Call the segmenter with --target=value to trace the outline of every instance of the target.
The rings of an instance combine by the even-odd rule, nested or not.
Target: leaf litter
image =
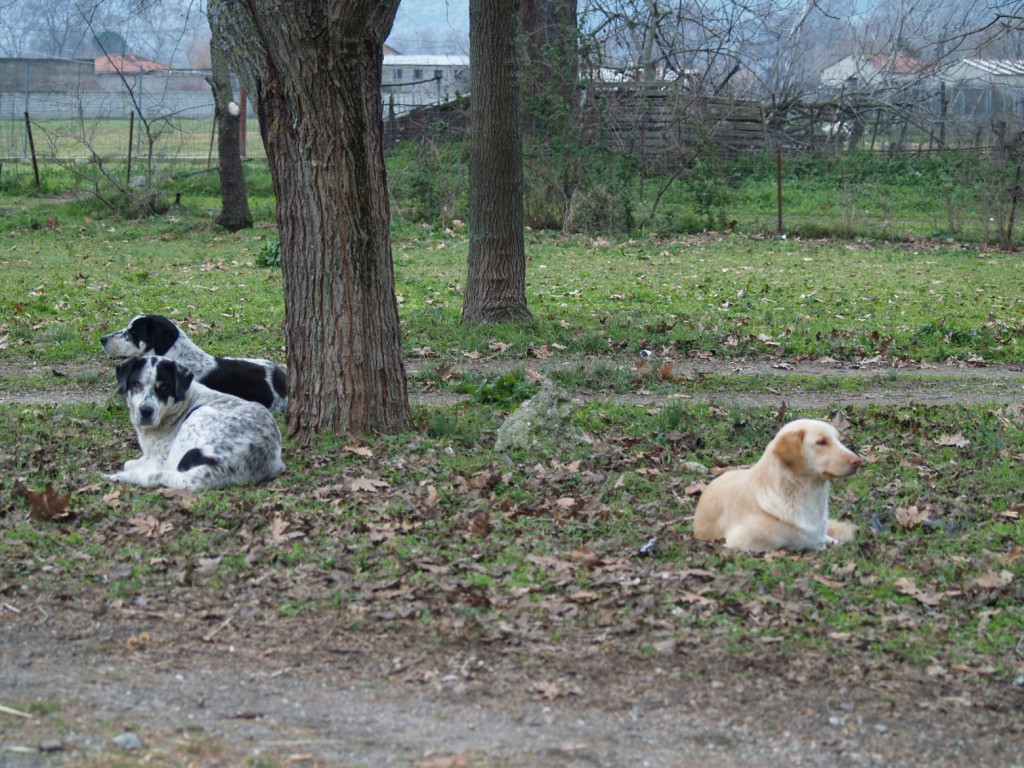
[[[402,684],[442,691],[495,689],[541,702],[600,701],[600,681],[609,679],[608,659],[628,659],[638,674],[651,674],[652,664],[707,681],[714,666],[804,685],[825,675],[852,681],[867,677],[891,682],[894,669],[920,670],[927,678],[979,686],[1005,707],[1016,691],[993,682],[1024,674],[1024,660],[1013,652],[992,654],[931,640],[924,644],[933,661],[918,664],[912,656],[924,632],[966,629],[981,639],[1003,630],[1021,596],[1019,543],[944,557],[957,563],[958,583],[942,575],[942,550],[922,547],[916,536],[944,536],[951,516],[1017,521],[1019,502],[980,518],[943,490],[950,470],[937,471],[938,458],[924,449],[904,464],[905,474],[864,490],[876,510],[889,505],[890,534],[862,528],[856,545],[831,552],[733,558],[717,547],[690,539],[687,522],[700,487],[678,471],[673,445],[606,436],[584,457],[497,459],[456,471],[443,470],[423,447],[345,446],[348,459],[328,474],[313,473],[319,483],[275,484],[265,501],[253,503],[249,492],[225,492],[219,512],[205,498],[173,491],[150,492],[92,483],[87,470],[72,471],[63,489],[18,493],[23,508],[6,507],[1,521],[9,533],[23,516],[59,540],[69,521],[103,557],[67,561],[9,536],[0,593],[23,618],[37,606],[54,618],[62,593],[101,612],[115,627],[143,615],[167,619],[147,637],[176,636],[184,649],[194,626],[202,643],[228,647],[259,637],[294,654],[301,648],[287,633],[308,632],[329,617],[332,633],[354,643],[415,652],[398,677]],[[893,407],[889,416],[899,432],[929,435],[939,449],[967,449],[946,420]],[[892,441],[863,450],[883,480],[899,473]],[[471,671],[451,672],[445,647],[489,659]],[[79,578],[100,564],[125,596],[112,599],[109,588]],[[35,470],[64,468],[61,448],[34,453]],[[124,641],[138,653],[163,653],[166,646],[142,641],[137,625]],[[845,431],[863,429],[861,413],[838,410]],[[840,511],[859,498],[839,485],[832,497]],[[630,702],[625,673],[608,695]],[[661,501],[649,501],[637,483],[658,483]],[[307,458],[310,467],[332,466],[327,453]],[[518,667],[504,663],[510,654],[535,660]],[[14,581],[30,586],[10,603]],[[426,636],[443,641],[431,650],[419,641]],[[80,511],[67,520],[72,494]],[[671,680],[661,680],[653,689],[672,690]],[[888,582],[895,598],[878,598]],[[303,466],[293,458],[293,472],[301,478]],[[1000,417],[1019,423],[1010,411]]]

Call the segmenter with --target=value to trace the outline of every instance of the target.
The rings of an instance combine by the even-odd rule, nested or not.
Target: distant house
[[[419,106],[442,104],[453,99],[459,94],[466,95],[469,90],[469,57],[457,55],[417,55],[389,54],[385,52],[383,59],[382,84],[382,95],[385,112],[400,115]]]
[[[967,117],[1014,116],[1019,117],[1024,115],[1024,60],[966,58],[958,61],[942,69],[936,76],[945,88],[949,114]]]
[[[848,95],[863,93],[879,96],[894,92],[936,112],[942,111],[940,92],[944,94],[946,114],[952,117],[987,120],[993,117],[1024,117],[1024,60],[967,58],[958,60],[941,67],[935,67],[903,54],[892,56],[854,54],[845,57],[823,70],[820,81],[824,91],[834,94],[841,90]]]
[[[895,55],[875,54],[853,54],[846,56],[824,69],[821,74],[821,84],[824,88],[867,91],[896,88],[917,84],[927,74],[928,66],[919,60],[906,54],[900,53]]]
[[[115,91],[123,89],[126,81],[131,87],[139,77],[145,80],[144,89],[151,93],[200,93],[209,96],[210,88],[207,79],[210,69],[180,69],[133,54],[113,55],[100,56],[95,59],[95,75],[100,90]]]
[[[133,54],[113,54],[97,57],[94,62],[94,69],[97,74],[103,74],[120,73],[133,75],[141,72],[146,74],[158,71],[164,71],[172,69],[167,65],[152,61]]]

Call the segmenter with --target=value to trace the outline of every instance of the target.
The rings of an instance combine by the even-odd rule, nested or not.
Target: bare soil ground
[[[737,654],[729,637],[703,632],[652,644],[650,652],[638,651],[629,623],[566,633],[556,638],[514,631],[483,635],[468,624],[425,636],[421,625],[380,614],[355,621],[338,614],[285,617],[258,602],[228,602],[212,588],[151,595],[126,605],[111,603],[103,588],[103,569],[97,567],[98,581],[63,594],[40,590],[35,583],[0,583],[0,767],[150,765],[187,766],[629,766],[1024,766],[1024,678],[1008,679],[977,671],[925,665],[892,666],[856,643],[843,658],[807,657],[772,643]],[[842,404],[869,402],[925,403],[1021,401],[1024,373],[1019,367],[900,368],[896,378],[885,366],[826,365],[828,375],[871,375],[871,386],[837,397]],[[9,387],[0,403],[100,402],[111,394],[109,385],[82,383],[109,366],[51,370],[53,384],[42,391]],[[693,362],[691,372],[822,374],[822,363],[750,363]],[[790,409],[836,403],[836,393],[785,391]],[[778,403],[769,383],[767,395],[715,395],[720,401]],[[657,402],[658,395],[628,394],[636,402]],[[419,402],[446,396],[418,392]]]
[[[855,362],[832,361],[682,359],[674,361],[672,374],[677,377],[699,377],[714,374],[730,374],[762,377],[765,391],[756,393],[706,391],[682,397],[745,405],[770,403],[784,398],[790,407],[819,408],[832,404],[911,403],[938,405],[962,402],[1014,402],[1024,397],[1024,365],[971,364],[958,361],[934,364],[904,363],[888,358],[874,358]],[[114,393],[112,366],[108,360],[52,366],[8,366],[5,373],[13,381],[30,376],[47,380],[46,386],[10,386],[0,393],[0,403],[66,403],[103,401]],[[571,369],[594,365],[595,359],[530,360],[525,362],[467,358],[451,366],[454,372],[490,375],[519,365],[542,374],[561,368]],[[813,378],[830,377],[838,381],[856,376],[869,384],[861,391],[844,392],[829,388],[808,391],[788,384],[785,394],[773,390],[772,380],[795,376]],[[410,386],[410,400],[420,403],[444,403],[463,397],[446,391]],[[667,394],[639,392],[622,395],[593,395],[637,403],[655,403],[667,399]],[[436,361],[419,359],[406,365],[411,377]],[[630,369],[639,363],[632,357],[606,361]]]
[[[161,765],[506,766],[1012,766],[1024,764],[1024,689],[1005,682],[968,681],[911,668],[882,670],[870,662],[793,658],[767,647],[759,655],[732,655],[725,643],[668,648],[652,656],[615,649],[615,643],[499,646],[451,636],[440,647],[399,629],[343,631],[318,618],[253,623],[205,621],[180,610],[93,615],[97,606],[80,597],[70,606],[59,605],[59,595],[12,600],[20,613],[4,612],[0,680],[3,701],[58,703],[59,711],[27,719],[5,715],[0,723],[0,766],[155,764]],[[118,750],[113,739],[126,730],[140,736],[140,749]]]

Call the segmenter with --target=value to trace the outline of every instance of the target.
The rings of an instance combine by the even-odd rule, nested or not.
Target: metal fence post
[[[144,70],[140,65],[136,79],[137,85],[137,96],[136,101],[137,109],[140,121],[140,128],[144,127],[143,110],[143,80]],[[136,155],[141,155],[141,140],[142,130],[140,130],[136,137]]]
[[[25,63],[25,74],[24,113],[29,114],[31,110],[29,98],[30,90],[30,64],[27,60]],[[29,133],[27,122],[23,130],[23,157],[28,157],[28,153]]]

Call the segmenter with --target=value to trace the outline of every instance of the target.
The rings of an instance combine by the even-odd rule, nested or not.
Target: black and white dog
[[[280,431],[271,412],[259,404],[213,390],[193,380],[193,374],[179,363],[165,358],[146,356],[122,361],[117,367],[118,390],[125,395],[131,422],[135,428],[143,454],[141,458],[127,461],[121,471],[105,475],[109,479],[148,487],[160,485],[197,491],[271,480],[283,472]]]
[[[112,357],[129,358],[148,356],[161,356],[177,362],[191,372],[198,381],[210,388],[262,404],[274,412],[284,412],[288,402],[286,374],[282,368],[269,360],[212,356],[191,341],[184,331],[166,317],[159,315],[138,315],[132,319],[124,329],[101,337],[103,350]]]

